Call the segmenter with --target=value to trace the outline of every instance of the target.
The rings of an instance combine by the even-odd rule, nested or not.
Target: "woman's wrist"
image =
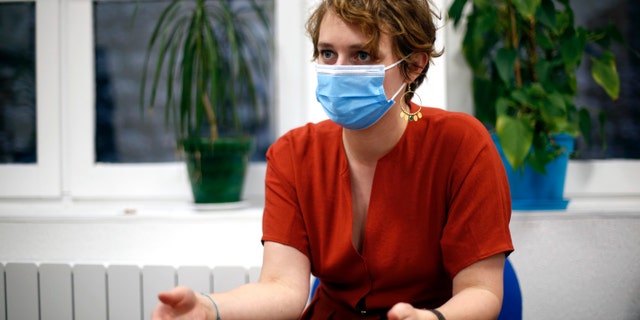
[[[428,309],[427,311],[431,312],[432,313],[436,316],[438,320],[446,320],[446,319],[443,314],[439,311],[435,309]]]
[[[213,307],[214,311],[213,313],[214,317],[215,320],[221,320],[219,311],[217,303],[214,300],[210,295],[202,292],[200,294],[205,297],[206,300],[209,300],[205,303],[208,304],[209,304]]]

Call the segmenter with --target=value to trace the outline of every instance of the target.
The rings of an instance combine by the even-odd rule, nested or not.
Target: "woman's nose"
[[[349,65],[350,63],[348,56],[344,55],[339,55],[337,60],[336,61],[336,65]]]

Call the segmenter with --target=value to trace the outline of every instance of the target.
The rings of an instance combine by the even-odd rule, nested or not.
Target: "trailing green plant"
[[[174,126],[176,140],[180,146],[187,139],[198,140],[205,136],[213,141],[219,138],[223,132],[238,135],[244,134],[248,127],[264,118],[265,113],[262,109],[268,104],[268,81],[265,81],[271,59],[272,46],[270,32],[270,18],[265,8],[254,0],[236,1],[229,0],[203,1],[173,0],[164,8],[148,43],[140,90],[140,104],[143,109],[155,107],[161,87],[165,86],[165,123]]]
[[[463,17],[467,18],[462,47],[463,54],[473,74],[473,97],[477,118],[497,134],[506,157],[513,169],[521,169],[526,163],[543,174],[545,165],[557,157],[562,150],[553,141],[553,135],[564,133],[577,137],[582,134],[586,142],[590,143],[592,123],[589,108],[576,106],[574,101],[578,93],[576,73],[582,61],[591,60],[591,78],[614,100],[619,97],[620,81],[611,47],[613,41],[622,43],[622,36],[615,26],[591,31],[575,24],[570,0],[454,0],[448,11],[455,27],[459,27]],[[600,118],[602,135],[605,115],[601,113]]]

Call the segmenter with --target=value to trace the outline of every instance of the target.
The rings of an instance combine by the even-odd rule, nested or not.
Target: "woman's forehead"
[[[347,22],[343,20],[330,10],[329,10],[323,18],[320,24],[318,42],[318,47],[331,47],[340,46],[349,47],[355,49],[363,49],[370,40],[370,36],[364,34],[359,26]],[[383,32],[381,32],[378,48],[383,56],[384,54],[391,51],[391,39],[389,35]]]
[[[319,43],[322,42],[328,43],[336,41],[343,41],[365,43],[370,39],[363,34],[360,28],[353,24],[347,22],[338,17],[338,16],[330,10],[323,18],[320,24],[319,33]]]

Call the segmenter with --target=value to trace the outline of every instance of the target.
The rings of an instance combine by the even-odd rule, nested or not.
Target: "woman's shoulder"
[[[482,126],[479,120],[472,115],[464,112],[457,111],[453,111],[435,107],[423,106],[422,109],[423,117],[427,116],[427,117],[435,122],[450,125],[470,125],[474,126],[478,125]]]
[[[453,111],[430,107],[422,107],[423,118],[418,121],[424,121],[424,124],[415,128],[421,128],[414,131],[413,137],[418,139],[429,145],[440,145],[449,148],[455,145],[461,146],[463,145],[470,148],[480,148],[493,143],[486,127],[476,118],[472,115],[462,112]]]
[[[279,150],[286,149],[290,152],[298,153],[320,148],[320,149],[332,146],[338,142],[341,132],[341,130],[339,126],[329,120],[325,120],[317,123],[310,123],[291,129],[280,137],[271,145],[270,149],[275,150]]]
[[[488,134],[488,131],[484,125],[476,118],[474,116],[467,113],[457,111],[453,111],[432,107],[422,107],[423,118],[427,119],[429,123],[429,127],[441,130],[455,134],[462,134],[483,135]]]
[[[323,141],[332,136],[339,135],[341,131],[339,126],[329,120],[325,120],[317,123],[310,123],[291,129],[281,136],[277,141],[284,140],[288,140],[301,141],[306,143],[316,141]]]

